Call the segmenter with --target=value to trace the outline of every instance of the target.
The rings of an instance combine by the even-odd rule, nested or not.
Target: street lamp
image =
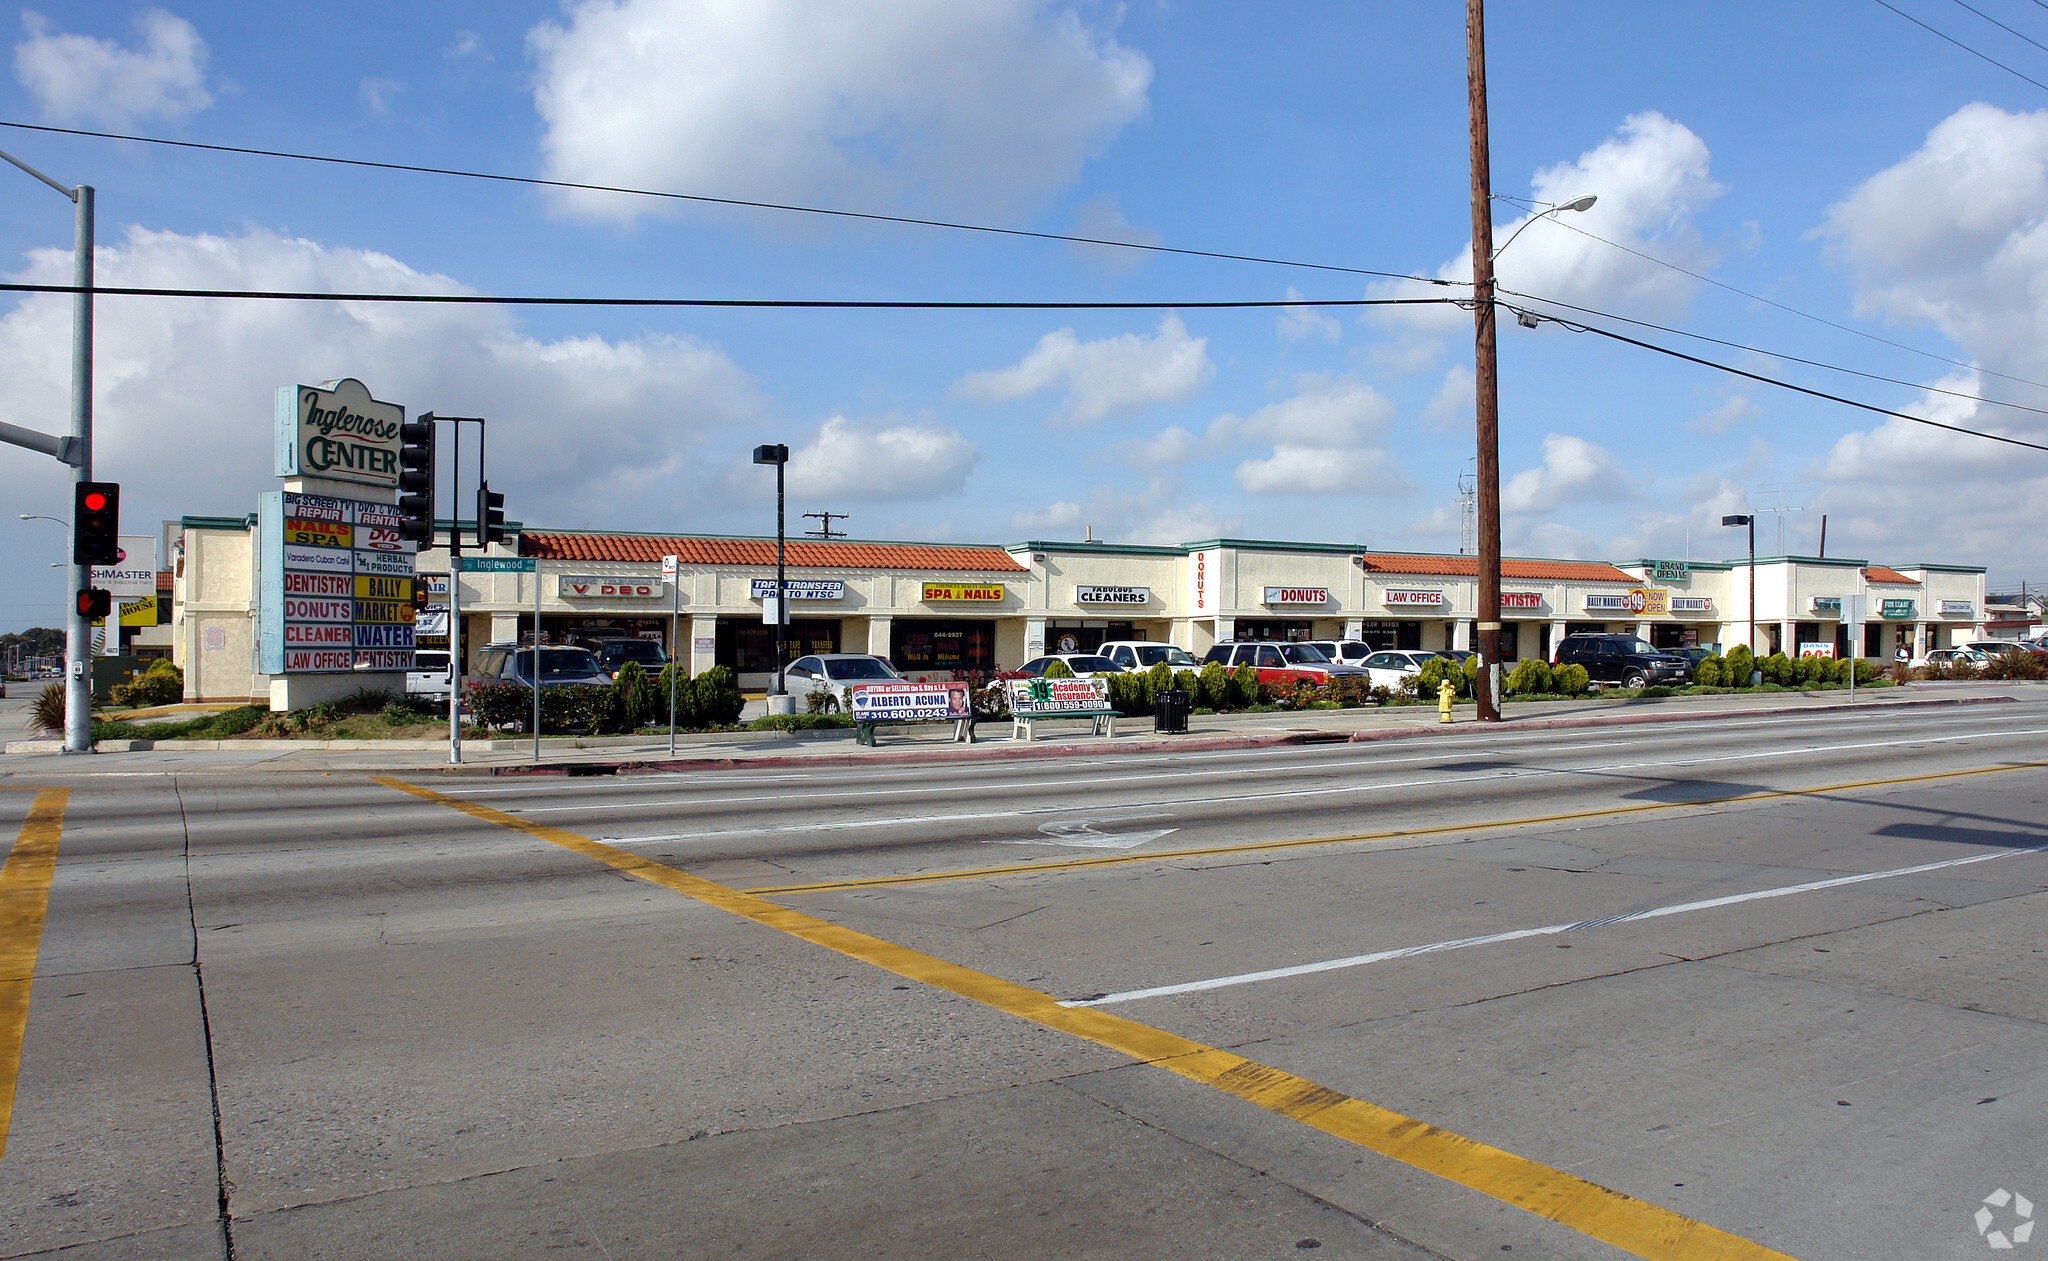
[[[753,462],[758,465],[774,464],[777,471],[777,527],[775,671],[775,682],[767,705],[769,713],[793,713],[794,705],[786,698],[784,669],[786,659],[785,640],[788,621],[787,594],[785,576],[785,472],[789,454],[787,445],[767,444],[754,448]]]
[[[76,483],[92,481],[91,402],[92,389],[94,188],[82,184],[69,188],[2,150],[0,157],[74,202],[74,292],[70,435],[62,440],[5,425],[0,439],[50,454],[73,467]],[[90,628],[74,597],[66,620],[66,707],[64,752],[92,753],[91,727]],[[91,586],[90,566],[72,563],[72,589],[78,592]]]
[[[1577,211],[1582,212],[1591,208],[1597,201],[1597,195],[1587,194],[1562,204],[1552,205],[1525,220],[1504,243],[1492,252],[1492,257],[1497,259],[1526,228],[1543,217],[1566,211]]]
[[[1748,645],[1754,658],[1756,651],[1756,637],[1755,630],[1756,616],[1754,515],[1750,514],[1724,515],[1720,523],[1725,527],[1748,526],[1749,559],[1748,564],[1748,600],[1749,604],[1748,635]]]

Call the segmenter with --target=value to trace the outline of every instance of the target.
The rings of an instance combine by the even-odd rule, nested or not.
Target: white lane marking
[[[1417,786],[1469,785],[1503,779],[1591,775],[1630,770],[1654,769],[1851,750],[1949,742],[2013,735],[2048,734],[2046,728],[2031,731],[1978,733],[1832,746],[1811,746],[1719,756],[1560,769],[1508,768],[1500,771],[1427,779],[1339,785],[1330,787],[1133,802],[1132,807],[1205,805],[1361,793]],[[754,828],[718,829],[656,834],[603,836],[598,839],[621,844],[830,831],[909,824],[940,823],[1029,815],[1067,813],[1078,807],[1061,805],[1006,810],[854,820],[840,820]],[[754,797],[732,800],[756,802],[775,799]]]
[[[1217,989],[1270,980],[1363,966],[1379,962],[1668,916],[1956,867],[2014,855],[2048,852],[2046,844],[1888,870],[1845,876],[1673,905],[1597,919],[1549,925],[1437,942],[1324,961],[1165,986],[1119,992],[1092,999],[1062,1001],[1063,1007],[1093,1007],[1150,998]]]
[[[1071,847],[1124,850],[1155,840],[1179,830],[1172,828],[1123,833],[1102,833],[1091,825],[1099,823],[1111,824],[1171,817],[1163,812],[1137,815],[1125,815],[1112,818],[1091,818],[1057,821],[1041,825],[1038,830],[1050,843]],[[1021,840],[1005,840],[988,842],[1006,844],[1047,844],[1047,840],[1029,838]]]

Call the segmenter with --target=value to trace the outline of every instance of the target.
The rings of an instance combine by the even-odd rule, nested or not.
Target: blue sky
[[[579,3],[69,5],[16,11],[0,120],[1098,235],[1400,273],[1457,277],[1470,259],[1461,4],[1287,4],[601,0]],[[791,445],[791,511],[846,511],[855,537],[1173,542],[1230,534],[1456,550],[1456,478],[1471,454],[1469,317],[1463,313],[680,311],[294,305],[107,298],[99,306],[98,472],[123,483],[130,530],[173,515],[245,513],[267,487],[271,389],[350,374],[413,410],[490,417],[493,477],[516,519],[553,526],[750,533],[773,528],[753,443]],[[1734,342],[1648,339],[1882,406],[2041,441],[2042,419],[1976,397],[2047,407],[2048,169],[2048,93],[1863,0],[1687,6],[1497,0],[1488,13],[1494,190],[1511,198],[1600,197],[1593,211],[1533,223],[1499,262],[1508,288]],[[103,284],[664,297],[1160,301],[1377,297],[1411,289],[1354,275],[341,168],[0,128],[0,146],[62,180],[97,186]],[[2031,539],[2048,491],[2039,454],[1811,400],[1561,328],[1503,325],[1501,367],[1504,536],[1514,554],[1619,558],[1734,554],[1721,514],[1784,502],[1786,550],[1810,554],[1826,512],[1829,554],[1985,564],[1997,583],[2048,582]],[[47,430],[64,425],[69,332],[65,299],[0,304],[0,420]],[[11,170],[0,185],[0,258],[11,279],[68,279],[69,206]],[[52,623],[63,603],[60,530],[0,519],[0,628]],[[2045,83],[2048,55],[1947,0],[1897,0],[1900,8]],[[67,515],[69,483],[47,458],[0,447],[0,482],[17,511]],[[2048,11],[2029,0],[1974,0],[1987,13],[2048,44]],[[1899,379],[1890,385],[1794,363],[1790,355]],[[1526,213],[1501,202],[1497,240]]]

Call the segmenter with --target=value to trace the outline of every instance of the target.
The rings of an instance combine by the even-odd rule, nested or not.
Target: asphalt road
[[[123,1257],[1423,1257],[1970,1257],[2027,1223],[2012,1196],[1973,1217],[1996,1190],[2048,1201],[2048,979],[2044,981],[2048,703],[1842,713],[1213,753],[572,779],[183,774],[0,769],[0,836],[18,837],[0,899],[0,999],[25,968],[37,844],[58,840],[0,1172],[0,1256]]]

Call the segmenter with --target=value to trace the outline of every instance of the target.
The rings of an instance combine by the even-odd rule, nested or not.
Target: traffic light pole
[[[94,248],[94,188],[82,184],[67,192],[75,202],[73,358],[70,436],[76,444],[75,483],[92,481],[92,387]],[[91,626],[79,607],[77,593],[92,587],[90,565],[74,562],[71,567],[71,597],[66,629],[67,658],[64,753],[93,753],[91,732],[92,673]]]

